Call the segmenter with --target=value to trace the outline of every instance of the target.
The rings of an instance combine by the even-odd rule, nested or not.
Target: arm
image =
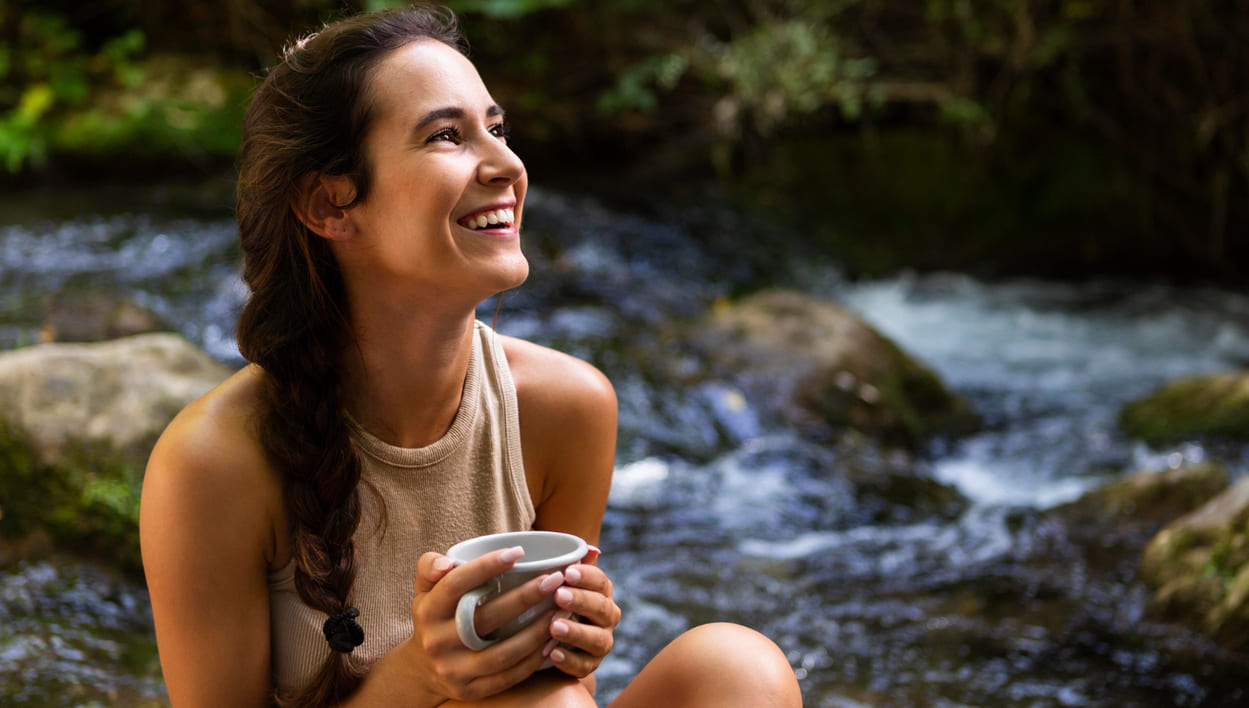
[[[525,468],[536,510],[535,528],[577,534],[591,544],[598,543],[615,461],[617,406],[614,390],[606,377],[590,365],[558,354],[559,366],[544,367],[542,384],[527,389],[520,403],[522,446]]]
[[[140,520],[141,550],[151,600],[163,675],[173,706],[266,706],[271,704],[267,564],[275,548],[271,521],[274,503],[280,502],[279,490],[237,413],[227,414],[219,392],[193,404],[173,421],[155,446],[147,467],[142,494]]]
[[[597,544],[609,492],[615,457],[617,406],[614,390],[604,374],[581,360],[520,340],[504,339],[517,390],[523,453],[527,480],[537,513],[535,528],[575,533],[593,544]],[[566,586],[556,591],[556,603],[566,611],[551,624],[552,636],[563,645],[550,654],[553,664],[568,674],[582,678],[593,692],[593,671],[612,648],[612,633],[621,616],[613,600],[611,580],[590,561],[568,569]],[[576,621],[566,618],[570,614],[578,616]]]

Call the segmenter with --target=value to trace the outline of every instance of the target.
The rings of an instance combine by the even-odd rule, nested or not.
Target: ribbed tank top
[[[530,529],[536,517],[522,463],[515,389],[502,347],[494,332],[484,323],[476,322],[469,364],[458,411],[448,432],[436,442],[422,448],[402,448],[387,444],[352,422],[352,435],[360,453],[365,483],[361,485],[362,519],[355,535],[358,562],[354,605],[361,611],[358,620],[364,631],[364,643],[353,651],[355,660],[368,667],[413,633],[411,613],[417,559],[427,551],[443,552],[457,542],[481,534]],[[284,692],[304,687],[331,651],[321,629],[328,615],[304,605],[294,586],[294,561],[269,575],[271,652],[274,687]],[[384,504],[385,527],[380,526],[379,504]]]

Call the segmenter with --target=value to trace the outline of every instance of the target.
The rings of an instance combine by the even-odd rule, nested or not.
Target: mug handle
[[[477,634],[474,624],[476,610],[482,599],[491,591],[491,587],[481,586],[465,593],[460,599],[457,606],[455,616],[455,622],[457,633],[462,643],[469,649],[475,651],[480,651],[485,649],[498,641],[497,639],[483,639]]]

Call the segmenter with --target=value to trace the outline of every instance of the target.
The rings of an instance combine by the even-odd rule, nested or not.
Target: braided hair
[[[370,77],[389,52],[423,38],[439,41],[468,54],[453,13],[443,8],[413,7],[362,14],[343,19],[289,45],[254,94],[245,116],[236,199],[236,213],[244,259],[243,279],[251,291],[237,327],[240,353],[265,372],[258,431],[267,459],[283,476],[285,505],[291,524],[296,589],[304,604],[328,614],[326,658],[312,681],[294,694],[274,696],[279,705],[319,707],[339,702],[358,686],[366,670],[352,659],[351,650],[363,641],[352,600],[357,567],[353,535],[361,519],[361,470],[341,400],[340,363],[353,335],[341,271],[325,240],[308,231],[290,206],[304,176],[315,173],[350,177],[356,194],[346,208],[367,198],[371,172],[362,146],[373,117]]]

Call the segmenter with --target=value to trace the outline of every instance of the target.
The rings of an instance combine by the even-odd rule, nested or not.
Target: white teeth
[[[497,225],[509,225],[513,223],[514,217],[514,211],[511,209],[500,209],[483,213],[473,217],[469,217],[461,221],[461,224],[470,229],[479,229]]]

